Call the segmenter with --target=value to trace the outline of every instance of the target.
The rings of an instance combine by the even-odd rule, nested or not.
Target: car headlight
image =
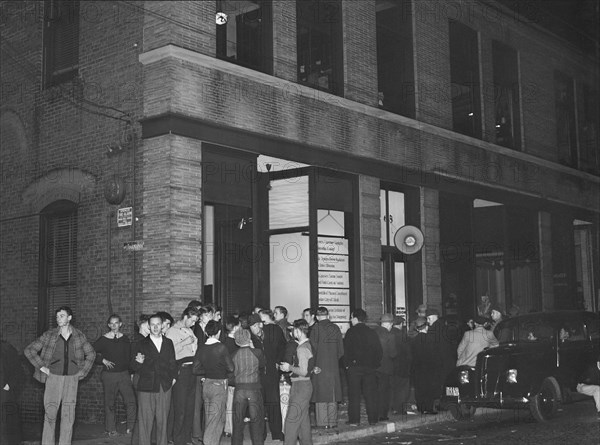
[[[468,384],[469,382],[469,371],[467,370],[461,370],[459,376],[459,380],[460,384]]]
[[[518,373],[516,369],[510,369],[507,371],[506,378],[506,382],[509,383],[517,383],[517,377]]]

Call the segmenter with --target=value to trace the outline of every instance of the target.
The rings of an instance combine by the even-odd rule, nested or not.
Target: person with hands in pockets
[[[71,443],[77,395],[78,382],[87,376],[93,365],[96,354],[92,346],[82,332],[71,325],[73,313],[70,307],[62,306],[55,310],[57,327],[47,331],[25,348],[24,354],[34,367],[34,378],[45,384],[44,399],[44,408],[45,412],[42,439],[44,445],[55,444],[55,432],[56,418],[58,411],[61,406],[60,436],[59,441],[60,445],[67,445]]]

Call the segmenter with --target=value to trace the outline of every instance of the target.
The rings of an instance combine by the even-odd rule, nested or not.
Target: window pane
[[[518,67],[517,52],[512,48],[499,42],[494,41],[492,45],[495,112],[496,143],[509,148],[520,148],[520,116],[518,78]]]
[[[317,211],[318,225],[318,234],[321,235],[337,236],[342,237],[345,235],[344,220],[344,212],[338,211],[318,209]]]
[[[387,230],[387,211],[386,194],[386,190],[380,190],[380,222],[381,232],[380,239],[382,245],[388,245]]]
[[[268,2],[245,0],[241,1],[217,1],[217,12],[224,12],[228,18],[226,23],[217,26],[217,57],[254,69],[263,71],[266,67],[265,60],[266,24],[270,22]]]
[[[556,115],[557,153],[558,161],[564,165],[575,166],[577,162],[577,155],[575,125],[575,109],[573,79],[559,72],[555,72],[555,93]]]
[[[466,135],[477,137],[481,137],[481,124],[480,101],[478,48],[477,33],[470,28],[454,21],[450,21],[450,57],[451,79],[451,89],[453,120],[453,130]]]
[[[388,215],[389,245],[393,245],[394,236],[398,229],[405,225],[404,195],[404,193],[391,191],[388,191],[389,213]]]
[[[270,294],[272,307],[279,305],[287,307],[290,321],[301,318],[303,309],[310,307],[310,272],[309,237],[298,233],[271,235],[270,240]]]
[[[335,50],[341,43],[341,7],[338,0],[298,0],[297,5],[297,33],[298,81],[316,88],[336,94],[341,87],[339,78],[341,71],[341,62],[339,58],[342,49]]]
[[[309,225],[309,217],[308,213],[309,207],[308,180],[308,175],[295,178],[290,178],[270,181],[269,200],[269,229],[277,229],[295,227],[304,227]]]
[[[405,276],[405,264],[402,262],[394,262],[394,270],[395,278],[394,276],[395,288],[395,315],[399,315],[407,318],[406,297]],[[407,323],[410,322],[406,319]]]
[[[377,54],[377,67],[378,79],[379,107],[391,112],[414,118],[415,112],[415,98],[413,60],[412,19],[411,2],[394,3],[387,0],[376,0]]]

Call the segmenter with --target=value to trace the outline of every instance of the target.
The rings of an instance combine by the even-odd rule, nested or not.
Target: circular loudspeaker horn
[[[424,236],[420,229],[414,226],[406,225],[399,229],[394,236],[394,244],[401,252],[408,255],[416,253],[422,248],[424,240]]]

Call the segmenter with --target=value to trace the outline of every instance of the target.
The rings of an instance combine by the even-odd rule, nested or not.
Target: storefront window
[[[304,309],[311,306],[310,297],[310,270],[309,237],[302,232],[290,233],[271,235],[269,240],[270,250],[270,286],[271,306],[280,305],[287,308],[290,321],[300,318]]]
[[[269,200],[269,229],[274,230],[295,227],[301,227],[308,226],[309,222],[309,205],[308,182],[308,176],[300,176],[298,177],[281,179],[270,181]]]

